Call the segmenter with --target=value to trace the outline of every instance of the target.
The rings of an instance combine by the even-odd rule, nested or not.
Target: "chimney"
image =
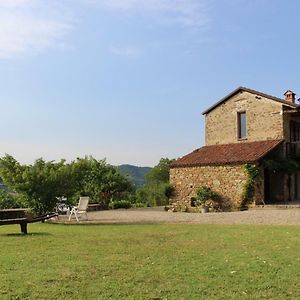
[[[295,104],[295,98],[296,94],[290,90],[288,90],[284,93],[285,99],[285,101],[291,102],[291,103]]]

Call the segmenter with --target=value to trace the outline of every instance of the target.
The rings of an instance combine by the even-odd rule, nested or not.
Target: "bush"
[[[211,188],[206,186],[202,186],[196,191],[197,197],[196,204],[199,205],[205,205],[205,204],[207,200],[211,200],[213,201],[217,199],[218,198],[218,194],[211,189]]]
[[[138,189],[136,193],[136,202],[141,203],[145,203],[145,206],[151,207],[156,206],[164,206],[169,204],[169,199],[174,190],[172,186],[170,184],[166,183],[158,183],[160,184],[155,184],[147,185]]]
[[[7,209],[20,208],[25,206],[22,200],[23,200],[20,196],[16,195],[13,195],[4,190],[0,190],[0,209]]]
[[[143,208],[148,206],[144,203],[137,202],[137,203],[132,204],[132,207],[137,208]]]
[[[124,208],[126,209],[131,208],[132,205],[131,205],[130,201],[126,200],[120,200],[116,201],[111,201],[109,204],[109,208],[112,209]]]

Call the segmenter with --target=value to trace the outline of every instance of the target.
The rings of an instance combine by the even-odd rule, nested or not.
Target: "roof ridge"
[[[278,102],[291,107],[296,108],[300,107],[298,104],[291,103],[283,99],[264,93],[256,90],[241,86],[240,86],[227,95],[213,105],[203,112],[202,111],[202,115],[204,115],[208,113],[214,109],[218,106],[226,101],[240,91],[240,90],[248,92],[254,94],[259,95],[263,97],[268,98],[271,100]]]

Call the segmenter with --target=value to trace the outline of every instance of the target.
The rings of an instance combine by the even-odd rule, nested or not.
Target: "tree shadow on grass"
[[[27,234],[19,233],[0,233],[0,236],[5,236],[9,237],[7,236],[16,237],[22,237],[39,236],[52,236],[53,234],[46,232],[31,232]]]

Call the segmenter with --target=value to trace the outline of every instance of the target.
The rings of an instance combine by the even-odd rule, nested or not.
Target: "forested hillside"
[[[118,166],[118,167],[120,171],[123,175],[128,175],[134,184],[135,187],[138,188],[144,185],[145,183],[145,174],[146,174],[153,168],[149,167],[139,167],[127,164],[126,164]]]

